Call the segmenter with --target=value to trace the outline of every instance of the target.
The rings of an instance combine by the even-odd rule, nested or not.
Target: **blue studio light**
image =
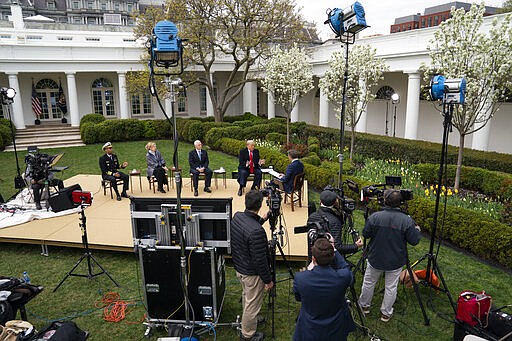
[[[164,19],[156,24],[153,30],[154,36],[154,40],[152,43],[152,52],[153,58],[158,66],[172,67],[178,65],[181,57],[182,49],[182,40],[178,36],[178,27],[172,22]]]
[[[327,12],[328,18],[324,23],[329,25],[331,29],[336,35],[338,37],[346,33],[355,34],[368,27],[366,21],[365,16],[365,12],[363,6],[359,2],[355,2],[354,4],[342,10],[338,8],[330,9],[329,8]]]
[[[433,100],[442,100],[446,103],[461,104],[465,104],[465,96],[467,83],[465,79],[463,78],[446,79],[443,75],[437,75],[432,78],[430,85],[430,95]]]

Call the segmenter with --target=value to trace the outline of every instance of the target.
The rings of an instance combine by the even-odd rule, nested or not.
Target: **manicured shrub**
[[[286,143],[286,136],[285,134],[277,133],[269,133],[265,136],[265,140],[277,143],[281,145],[285,143]]]
[[[157,136],[155,129],[155,121],[153,120],[146,120],[141,122],[143,122],[144,129],[143,127],[143,137],[146,139],[155,139]]]
[[[157,138],[163,139],[166,138],[173,138],[173,128],[171,124],[167,119],[162,119],[164,120],[154,120],[153,126],[155,130],[156,139]],[[180,121],[177,121],[177,127],[179,122]],[[178,135],[180,136],[179,133],[178,131]]]
[[[105,117],[104,116],[100,114],[93,113],[91,114],[87,114],[82,117],[80,121],[80,125],[88,123],[91,123],[96,124],[105,121]]]
[[[249,139],[264,139],[268,133],[277,133],[286,134],[286,126],[279,123],[267,123],[265,124],[256,124],[250,127],[243,128],[243,134],[244,138]]]
[[[80,126],[80,128],[81,140],[86,144],[91,144],[100,142],[99,135],[99,124],[89,123],[85,123]]]
[[[229,127],[217,128],[213,128],[208,131],[205,136],[205,141],[207,145],[214,149],[221,149],[221,142],[223,138],[236,138],[238,139],[241,132],[241,128],[236,126],[227,126]]]
[[[321,161],[317,154],[313,152],[309,152],[307,156],[304,157],[300,160],[304,163],[307,163],[315,166],[319,166],[321,165]]]
[[[3,147],[4,147],[12,143],[12,138],[13,136],[10,127],[6,126],[7,125],[0,124],[0,136],[2,137],[2,141]]]

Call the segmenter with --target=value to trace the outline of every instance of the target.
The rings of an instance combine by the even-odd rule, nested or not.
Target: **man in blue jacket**
[[[318,238],[312,246],[312,269],[301,272],[295,274],[293,289],[296,299],[302,302],[293,338],[294,341],[330,340],[342,341],[347,340],[347,335],[356,328],[345,298],[346,292],[352,282],[353,276],[345,260],[334,248],[333,243],[324,238]]]
[[[411,217],[400,210],[402,198],[399,190],[389,189],[384,191],[384,209],[373,214],[369,217],[363,230],[363,237],[371,239],[368,248],[367,268],[364,275],[359,304],[365,314],[369,312],[375,286],[381,275],[385,273],[385,288],[383,300],[381,306],[381,321],[388,322],[392,316],[394,303],[396,299],[398,283],[401,271],[407,260],[407,244],[417,245],[421,238],[420,229]]]

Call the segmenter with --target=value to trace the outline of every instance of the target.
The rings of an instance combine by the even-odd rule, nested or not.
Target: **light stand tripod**
[[[79,225],[81,229],[82,235],[82,241],[84,253],[83,254],[75,265],[66,275],[53,291],[56,292],[57,290],[65,281],[69,276],[84,277],[90,279],[103,274],[106,274],[111,281],[118,287],[120,286],[113,278],[101,265],[94,257],[91,252],[89,248],[87,233],[86,222],[86,217],[84,212],[87,205],[81,202],[80,207],[81,208],[80,215],[80,221]],[[88,271],[87,274],[82,274],[74,273],[74,271],[85,259],[87,262],[87,267]],[[92,268],[93,263],[97,265],[101,270],[101,271],[97,273],[93,273]]]
[[[11,89],[3,90],[6,88],[2,88],[1,95],[1,99],[0,99],[4,109],[10,122],[10,127],[15,157],[17,170],[17,174],[14,180],[14,185],[15,189],[23,189],[26,185],[21,175],[21,171],[20,169],[17,151],[16,140],[14,128],[12,120],[12,103],[14,102],[15,90]]]
[[[271,325],[272,333],[272,338],[275,338],[275,301],[277,293],[276,266],[276,250],[278,250],[288,270],[290,277],[280,281],[290,280],[294,278],[294,274],[288,261],[283,251],[281,244],[277,238],[282,238],[283,233],[283,227],[281,223],[281,216],[279,211],[275,212],[271,209],[269,220],[270,227],[272,238],[269,242],[270,258],[270,268],[272,279],[272,281],[274,284],[272,288],[269,292],[269,300],[268,305],[271,310],[271,317],[272,321]],[[279,220],[279,230],[276,229],[277,220]]]
[[[454,108],[454,104],[443,101],[443,114],[444,118],[443,127],[442,149],[438,175],[438,188],[436,192],[436,198],[434,216],[432,225],[431,240],[430,238],[429,252],[424,255],[410,266],[413,267],[423,260],[428,259],[426,274],[426,278],[422,283],[427,286],[443,292],[447,295],[449,302],[456,314],[456,305],[447,286],[437,261],[437,256],[433,251],[438,223],[439,206],[440,200],[441,185],[443,178],[443,174],[445,170],[446,157],[448,146],[448,137],[451,127]],[[437,286],[432,283],[432,272],[435,272],[441,281],[442,288]],[[410,275],[412,276],[412,271],[410,271]]]

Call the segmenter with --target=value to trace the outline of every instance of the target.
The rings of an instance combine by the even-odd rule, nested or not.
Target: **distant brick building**
[[[456,1],[448,3],[426,8],[423,15],[419,13],[398,18],[395,18],[395,23],[390,28],[390,34],[394,33],[429,27],[437,26],[442,22],[449,18],[450,18],[451,7],[463,8],[468,12],[472,4]],[[486,6],[485,16],[496,14],[498,8]]]

